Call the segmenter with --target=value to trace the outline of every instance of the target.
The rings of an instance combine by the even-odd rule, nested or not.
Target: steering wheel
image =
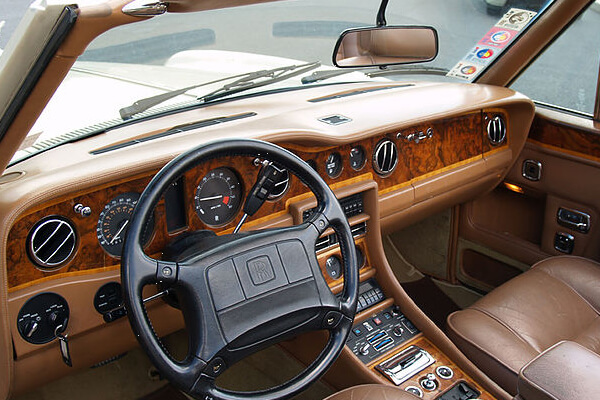
[[[236,139],[215,142],[193,149],[172,160],[152,179],[142,194],[131,218],[121,260],[121,275],[126,306],[131,327],[142,347],[161,374],[177,387],[197,399],[225,400],[282,399],[292,397],[305,389],[325,373],[343,349],[356,312],[359,278],[354,241],[344,212],[332,191],[315,170],[294,154],[273,144],[255,140]],[[146,222],[151,218],[154,208],[170,184],[186,171],[201,162],[219,157],[236,155],[258,157],[269,160],[293,172],[314,193],[318,204],[310,219],[296,226],[215,237],[204,241],[203,246],[186,250],[187,257],[175,262],[152,259],[144,253],[141,244]],[[220,389],[214,380],[235,362],[261,349],[304,332],[315,330],[329,330],[329,339],[321,353],[303,372],[280,386],[261,391],[237,392]],[[142,290],[145,285],[158,283],[167,286],[176,293],[189,335],[188,355],[181,361],[173,359],[157,337],[147,316],[142,297]],[[344,265],[344,285],[340,299],[332,294],[320,270],[315,253],[316,240],[330,226],[337,234]]]

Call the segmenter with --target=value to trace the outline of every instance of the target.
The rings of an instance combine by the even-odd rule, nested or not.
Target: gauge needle
[[[223,197],[222,193],[221,195],[219,195],[208,197],[200,198],[199,201],[207,201],[212,200],[219,199]]]
[[[118,238],[121,233],[125,228],[128,224],[129,220],[126,220],[125,222],[115,235],[111,241],[110,240],[109,244],[113,244],[114,241]]]

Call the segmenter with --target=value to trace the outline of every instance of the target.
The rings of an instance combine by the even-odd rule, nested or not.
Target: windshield
[[[166,14],[113,29],[95,39],[77,61],[30,132],[27,139],[13,158],[12,163],[73,137],[83,128],[87,131],[123,122],[119,110],[141,99],[174,90],[245,73],[320,61],[320,70],[332,70],[332,52],[340,33],[346,29],[374,25],[380,1],[350,0],[296,0],[193,13]],[[438,31],[439,51],[437,58],[430,62],[414,65],[419,71],[404,74],[400,71],[376,77],[357,72],[331,77],[325,83],[367,80],[441,80],[467,82],[474,80],[534,19],[546,1],[474,0],[391,0],[387,8],[386,17],[388,25],[431,25]],[[165,109],[185,105],[218,88],[201,86],[136,116],[134,120]],[[306,86],[298,75],[286,80],[254,88],[253,93],[275,89]],[[532,11],[514,18],[515,8]]]

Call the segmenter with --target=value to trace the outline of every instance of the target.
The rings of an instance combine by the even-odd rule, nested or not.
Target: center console
[[[336,194],[344,208],[354,236],[359,262],[360,281],[357,314],[344,351],[325,378],[334,386],[339,388],[364,383],[381,383],[395,386],[426,400],[444,400],[495,399],[483,387],[468,375],[439,348],[441,343],[447,351],[449,341],[412,302],[396,279],[386,259],[380,233],[377,184],[371,181],[365,181],[337,189]],[[327,230],[321,237],[315,250],[324,277],[334,294],[341,293],[344,281],[341,255],[335,234],[332,230]],[[284,347],[302,361],[308,364],[316,357],[315,349],[319,343],[325,344],[327,337],[325,332],[317,332],[286,343]],[[296,222],[309,217],[315,205],[314,201],[307,200],[290,205]],[[470,363],[459,353],[451,353],[463,365]]]
[[[402,313],[399,305],[394,305],[392,299],[383,299],[359,313],[346,344],[357,359],[367,367],[370,372],[386,379],[392,384],[423,399],[448,400],[493,399],[489,395],[425,337],[421,331]],[[360,285],[379,287],[375,279],[371,278]]]

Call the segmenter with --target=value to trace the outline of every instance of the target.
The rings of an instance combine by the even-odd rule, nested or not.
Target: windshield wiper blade
[[[248,74],[229,84],[224,85],[214,91],[202,96],[198,97],[198,101],[207,102],[226,96],[234,94],[251,89],[264,86],[285,80],[289,78],[303,74],[311,70],[319,67],[321,63],[317,61],[299,65],[295,65],[253,72]]]
[[[320,66],[320,62],[305,63],[307,64],[292,65],[265,70],[260,70],[236,75],[194,85],[171,91],[139,100],[130,105],[119,110],[120,115],[123,120],[131,119],[135,115],[143,112],[155,106],[189,91],[198,88],[237,78],[234,82],[224,85],[216,90],[198,98],[198,100],[206,102],[232,94],[277,82],[305,73]],[[265,80],[257,82],[260,78]]]
[[[322,70],[313,72],[312,74],[304,77],[301,80],[303,84],[308,84],[318,82],[353,72],[360,72],[371,78],[373,77],[400,74],[421,74],[446,75],[449,71],[448,69],[436,67],[410,66],[403,66],[399,67],[376,68],[368,67],[367,69],[361,68],[337,70]]]

